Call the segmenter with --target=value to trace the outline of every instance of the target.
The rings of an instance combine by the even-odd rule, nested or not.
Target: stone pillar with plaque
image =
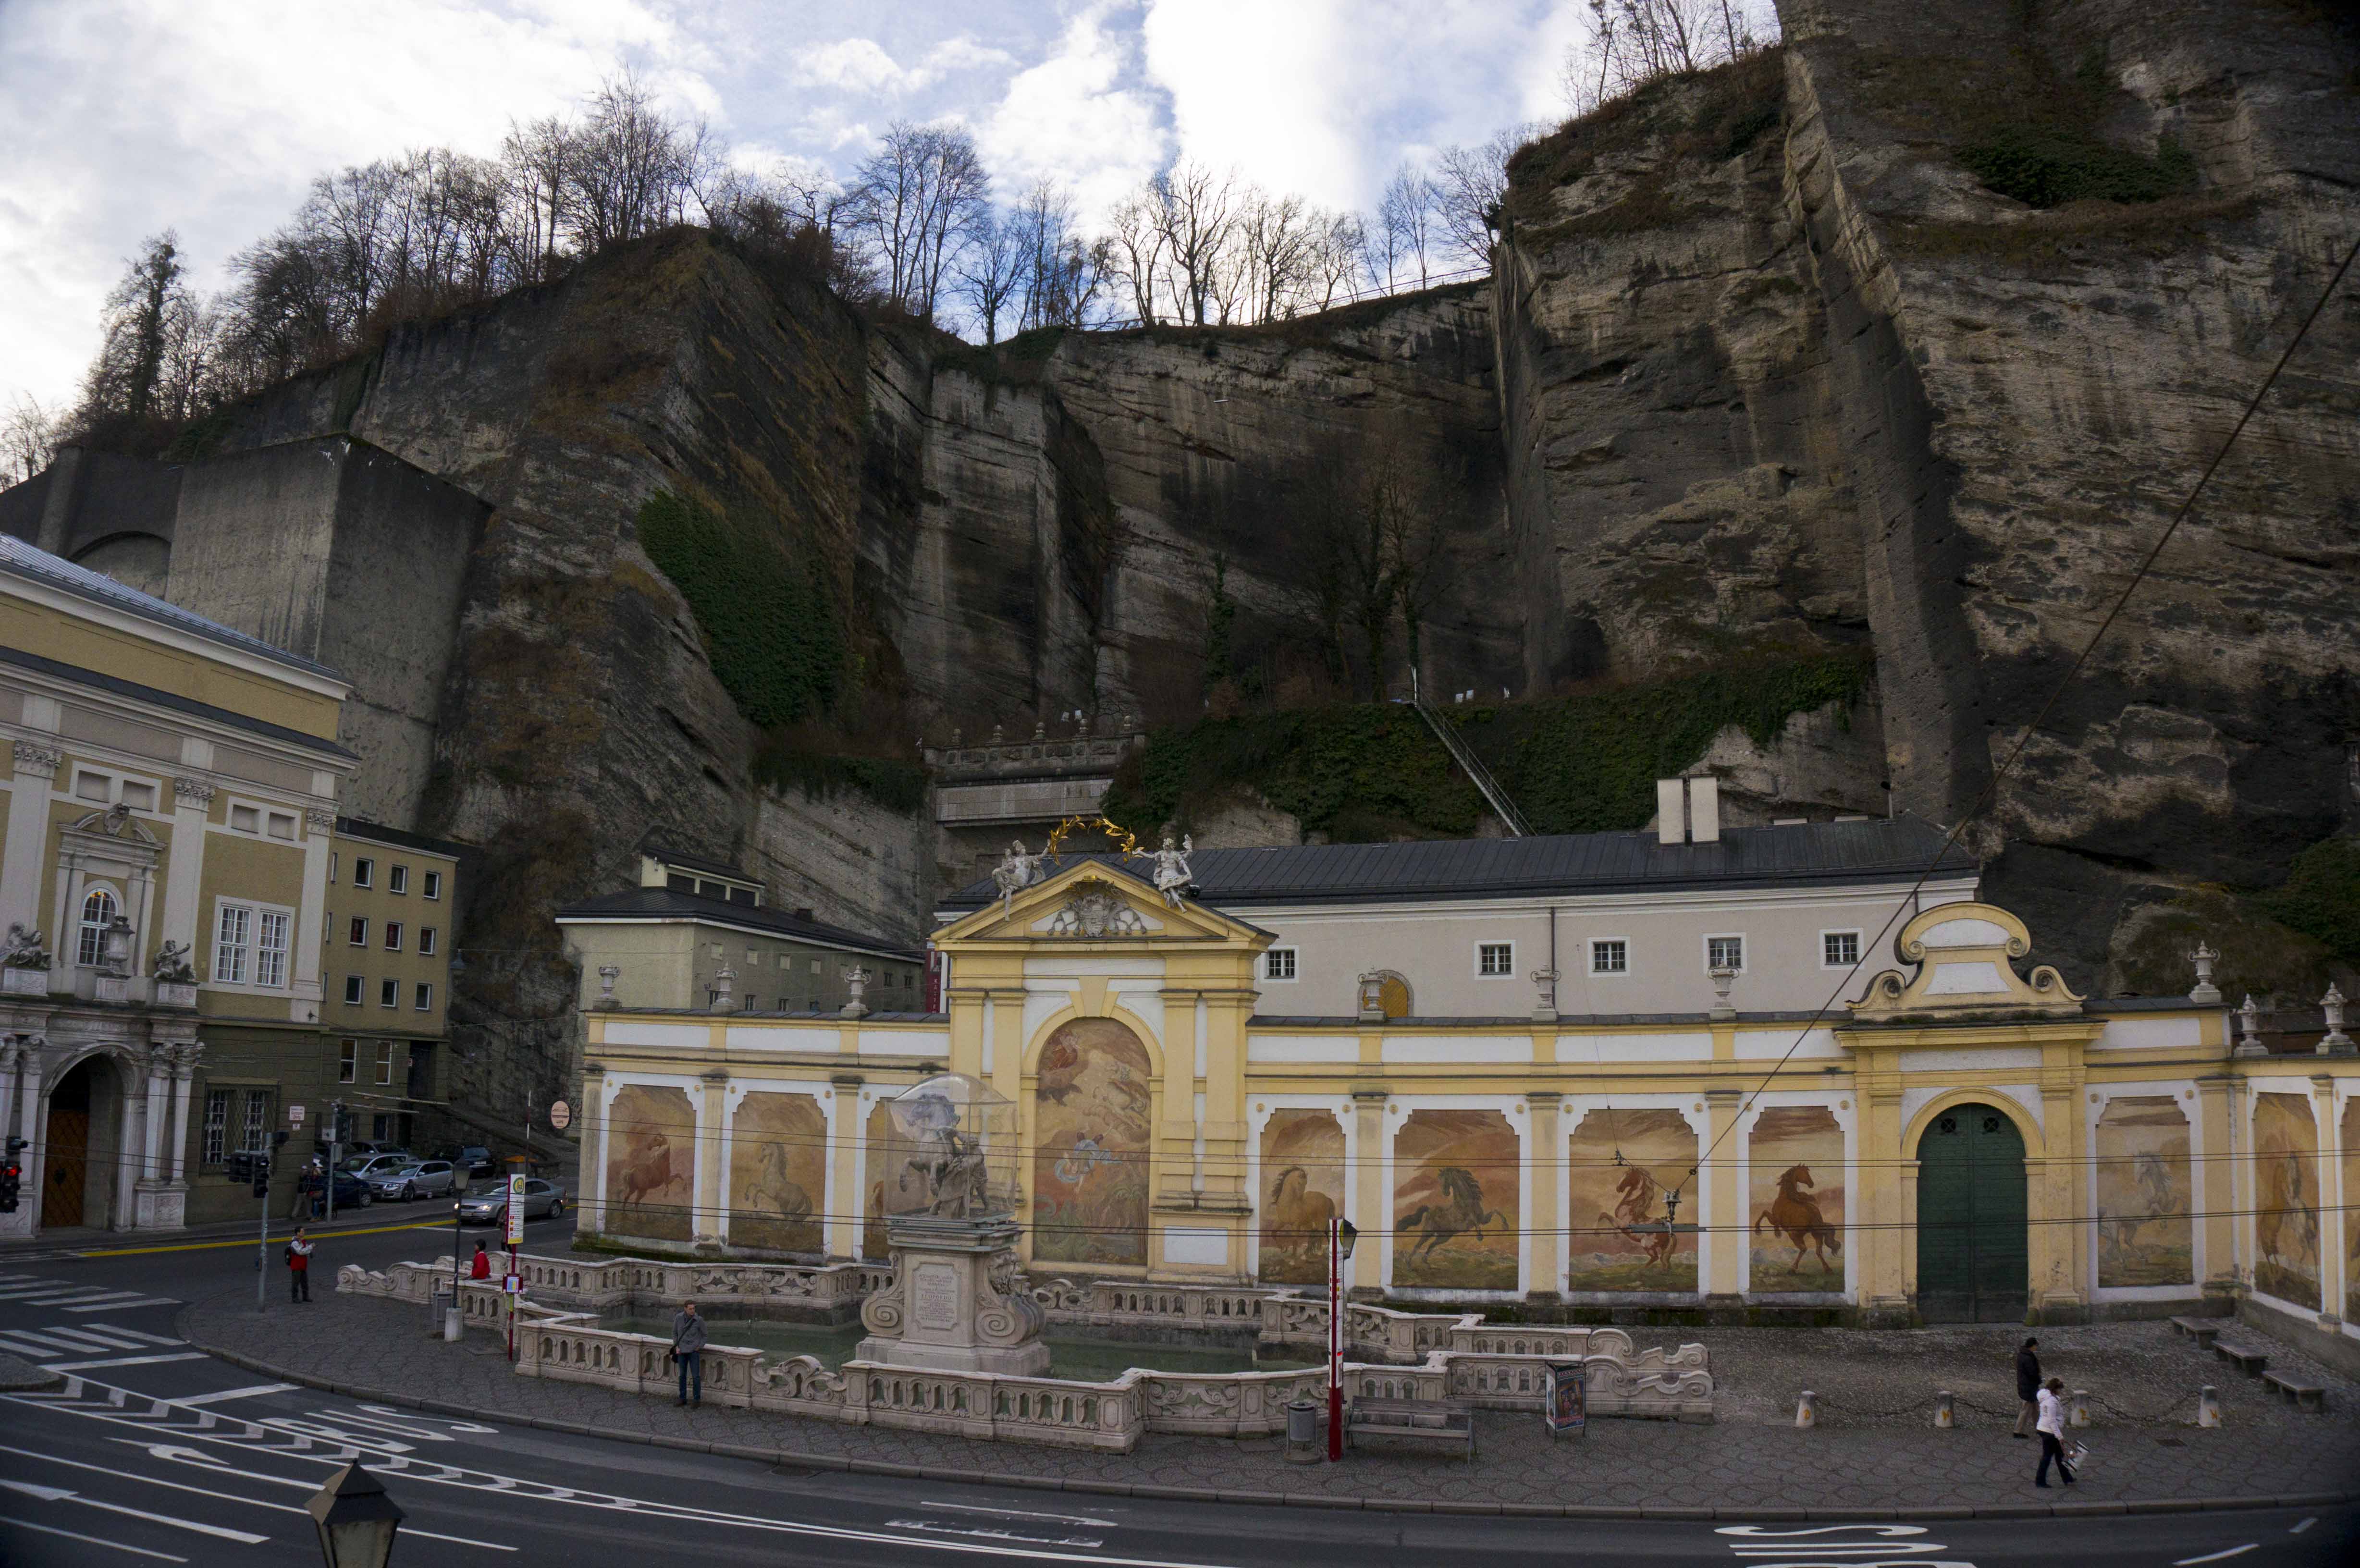
[[[939,1370],[1037,1376],[1048,1371],[1050,1352],[1040,1337],[1046,1313],[1018,1284],[1017,1106],[988,1086],[963,1074],[945,1073],[923,1081],[889,1103],[891,1156],[880,1174],[894,1283],[867,1299],[861,1317],[868,1333],[856,1352],[858,1360]]]

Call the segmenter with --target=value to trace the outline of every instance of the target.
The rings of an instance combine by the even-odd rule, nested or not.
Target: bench
[[[1458,1450],[1471,1464],[1477,1453],[1471,1409],[1459,1402],[1362,1398],[1352,1399],[1347,1407],[1345,1421],[1348,1445],[1356,1447],[1365,1439],[1407,1442]]]
[[[2219,1358],[2234,1364],[2248,1376],[2261,1376],[2267,1368],[2268,1356],[2267,1352],[2215,1341],[2212,1348]]]
[[[2177,1315],[2168,1320],[2177,1331],[2193,1339],[2196,1346],[2201,1351],[2212,1349],[2220,1331],[2221,1321]]]
[[[2274,1371],[2264,1373],[2263,1381],[2281,1394],[2301,1410],[2324,1412],[2326,1390],[2324,1386],[2301,1380],[2286,1373]]]

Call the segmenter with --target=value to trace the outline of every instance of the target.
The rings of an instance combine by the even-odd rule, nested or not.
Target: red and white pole
[[[1328,1461],[1339,1463],[1343,1456],[1344,1443],[1341,1377],[1342,1335],[1340,1330],[1340,1221],[1331,1218],[1329,1225],[1330,1253],[1329,1269],[1329,1294],[1328,1421]]]

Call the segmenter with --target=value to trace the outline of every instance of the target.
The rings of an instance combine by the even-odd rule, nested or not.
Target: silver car
[[[508,1183],[503,1178],[482,1182],[468,1192],[456,1204],[460,1220],[469,1224],[491,1224],[503,1222],[508,1201]],[[543,1217],[557,1217],[564,1212],[563,1190],[557,1184],[540,1179],[527,1179],[523,1203],[524,1216],[528,1221]]]
[[[450,1160],[427,1160],[408,1163],[375,1171],[367,1179],[374,1196],[387,1200],[412,1201],[424,1196],[447,1194],[456,1190],[460,1178]]]

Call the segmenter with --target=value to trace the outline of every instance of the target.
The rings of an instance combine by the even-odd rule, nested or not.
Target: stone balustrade
[[[1128,1453],[1145,1431],[1240,1437],[1282,1432],[1290,1400],[1325,1398],[1324,1370],[1182,1374],[1135,1367],[1110,1383],[928,1370],[855,1360],[832,1372],[808,1355],[785,1356],[716,1343],[705,1351],[704,1396],[717,1402],[814,1419]],[[1636,1349],[1626,1331],[1610,1326],[1487,1324],[1480,1313],[1415,1313],[1360,1302],[1346,1305],[1346,1388],[1356,1397],[1457,1400],[1496,1410],[1540,1410],[1549,1363],[1582,1363],[1591,1415],[1695,1421],[1712,1420],[1712,1383],[1703,1345]],[[535,1256],[518,1260],[527,1296],[509,1299],[494,1281],[461,1281],[463,1321],[503,1333],[515,1314],[519,1373],[670,1398],[676,1387],[667,1340],[599,1325],[595,1313],[613,1308],[668,1308],[691,1298],[708,1307],[853,1303],[891,1282],[891,1270],[871,1263],[805,1266],[615,1259],[595,1262]],[[1258,1345],[1325,1351],[1328,1301],[1295,1290],[1054,1279],[1030,1287],[1053,1323],[1105,1330],[1169,1329],[1182,1333],[1251,1332]],[[452,1278],[448,1255],[432,1263],[398,1263],[379,1272],[347,1265],[338,1275],[338,1290],[424,1303]],[[727,1318],[707,1332],[727,1334]]]

